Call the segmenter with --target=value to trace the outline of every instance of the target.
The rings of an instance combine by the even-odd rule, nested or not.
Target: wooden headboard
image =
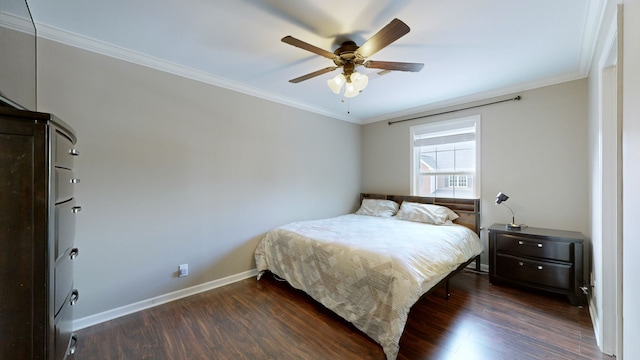
[[[445,206],[456,212],[460,217],[453,222],[468,227],[480,236],[480,199],[468,199],[427,197],[403,195],[386,195],[378,194],[360,193],[360,202],[364,199],[383,199],[395,201],[400,204],[404,201],[438,205]]]

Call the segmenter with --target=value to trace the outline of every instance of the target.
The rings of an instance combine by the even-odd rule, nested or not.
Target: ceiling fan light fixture
[[[365,89],[368,84],[368,76],[357,72],[353,72],[350,77],[351,81],[355,88],[358,92],[359,92]]]
[[[359,92],[356,88],[356,86],[352,83],[354,82],[347,82],[346,85],[344,95],[347,98],[351,98],[356,96],[360,93]]]
[[[328,86],[334,94],[339,94],[342,88],[342,87],[346,82],[346,77],[342,74],[340,74],[326,81]]]

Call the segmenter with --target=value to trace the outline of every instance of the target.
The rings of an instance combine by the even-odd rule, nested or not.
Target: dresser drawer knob
[[[80,154],[78,150],[73,148],[69,150],[69,154],[73,156],[79,156]]]
[[[69,303],[72,307],[78,301],[79,297],[79,293],[77,289],[74,289],[72,292],[71,296],[69,300]]]
[[[74,334],[71,338],[71,340],[67,355],[74,355],[76,351],[77,347],[77,336],[75,335]]]
[[[72,248],[69,254],[70,259],[72,260],[76,258],[78,256],[79,252],[78,248]]]
[[[78,178],[72,178],[71,180],[70,178],[70,183],[73,184],[75,184],[80,183],[80,179]]]
[[[537,246],[538,248],[542,248],[542,244],[540,243],[538,243]]]
[[[75,207],[71,207],[73,208],[71,209],[73,213],[77,213],[81,211],[82,209],[82,207],[78,206],[73,206]]]
[[[522,262],[518,262],[519,267],[520,266],[524,266],[524,263]]]
[[[537,266],[538,271],[539,270],[543,270],[543,266]]]

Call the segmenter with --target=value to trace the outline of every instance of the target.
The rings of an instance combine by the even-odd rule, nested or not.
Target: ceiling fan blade
[[[409,32],[410,28],[402,21],[396,18],[394,19],[369,39],[356,50],[356,56],[367,58],[400,38]]]
[[[332,66],[334,67],[329,67],[310,73],[294,79],[289,80],[289,82],[294,83],[298,83],[312,78],[332,71],[338,68],[337,66]]]
[[[328,51],[302,41],[291,36],[286,36],[281,39],[281,41],[296,47],[312,52],[316,54],[333,60],[333,59],[337,57],[334,53]]]
[[[421,71],[424,66],[424,63],[409,63],[399,62],[377,61],[368,61],[364,63],[364,67],[371,68],[382,69],[386,70],[399,71],[417,72]]]

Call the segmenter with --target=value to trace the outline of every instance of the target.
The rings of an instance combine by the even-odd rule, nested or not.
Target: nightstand
[[[583,305],[587,302],[581,290],[583,283],[583,235],[579,232],[530,227],[526,227],[519,230],[508,230],[505,224],[494,224],[489,229],[489,272],[491,284],[510,283],[567,295],[570,303],[574,305]]]

